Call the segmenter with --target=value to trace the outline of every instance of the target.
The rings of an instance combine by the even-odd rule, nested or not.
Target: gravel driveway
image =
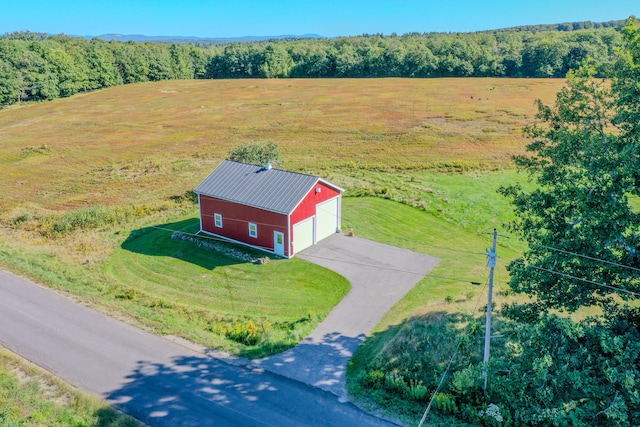
[[[333,393],[342,398],[346,397],[345,376],[348,360],[387,311],[411,289],[438,263],[439,259],[426,255],[356,237],[336,234],[303,251],[299,257],[337,272],[350,281],[352,288],[350,292],[315,330],[296,347],[281,354],[251,362],[268,370]]]

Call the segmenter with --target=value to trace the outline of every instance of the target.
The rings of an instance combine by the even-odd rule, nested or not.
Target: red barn
[[[274,169],[269,164],[264,167],[224,160],[195,190],[198,195],[200,215],[200,231],[289,258],[330,235],[340,231],[341,217],[341,195],[344,190],[318,177],[309,175]]]

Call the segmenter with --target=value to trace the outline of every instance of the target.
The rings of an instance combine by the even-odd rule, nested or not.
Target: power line
[[[468,251],[457,249],[448,248],[440,246],[435,245],[423,244],[422,246],[433,248],[450,251],[453,252],[469,254],[486,256],[486,252],[480,252]],[[402,239],[404,240],[411,241],[408,239]]]
[[[468,254],[475,255],[486,256],[486,252],[480,252],[464,250],[445,247],[432,244],[422,243],[419,245],[422,247],[438,249],[453,252]],[[396,237],[397,239],[403,241],[408,242],[415,243],[415,240],[407,238]]]
[[[526,266],[539,270],[554,274],[575,280],[584,282],[616,291],[626,293],[632,295],[636,297],[640,297],[640,293],[635,292],[620,288],[609,285],[604,284],[590,280],[581,278],[575,276],[545,268],[529,264],[526,265]]]
[[[486,367],[489,360],[490,349],[491,327],[492,298],[494,277],[494,273],[497,260],[496,245],[497,247],[497,238],[498,234],[496,229],[494,227],[492,247],[488,255],[488,265],[490,268],[488,296],[488,300],[486,313],[485,336],[485,342],[483,364],[484,364],[483,371],[483,377],[484,381],[483,390],[487,389],[488,376]]]
[[[428,405],[419,423],[418,427],[422,427],[423,424],[431,408],[437,394],[442,386],[446,377],[457,354],[461,344],[463,340],[461,338],[458,343],[454,351],[440,380],[436,389],[432,395]],[[471,317],[475,314],[477,310],[484,293],[484,289],[486,289],[488,284],[493,281],[493,272],[491,272],[481,292],[471,313]],[[494,239],[493,250],[495,250],[495,242],[496,232],[494,228]],[[467,329],[463,337],[468,336],[470,332],[470,329]],[[487,306],[487,310],[491,310],[489,306]],[[491,265],[491,257],[489,262]]]
[[[619,267],[630,269],[635,271],[640,272],[640,268],[625,265],[610,261],[581,254],[572,252],[557,248],[545,245],[532,243],[531,245],[534,246],[543,247],[543,248],[563,253],[576,256],[587,259],[600,262]]]
[[[640,268],[638,268],[598,258],[558,248],[546,245],[533,243],[525,241],[521,239],[515,239],[530,246],[535,246],[540,247],[554,251],[587,259],[611,265],[618,267],[630,269],[635,271],[640,272]],[[512,262],[515,259],[511,259]]]
[[[450,369],[451,365],[455,358],[462,342],[462,339],[460,339],[449,362],[445,371],[442,376],[436,389],[432,396],[426,409],[417,427],[422,427],[423,424],[431,408],[436,396],[440,389],[448,372]]]
[[[373,267],[377,269],[387,270],[406,273],[422,276],[425,274],[423,273],[406,270],[390,267],[383,267],[379,265],[369,264],[365,263],[361,263],[350,261],[346,261],[341,259],[335,258],[325,257],[314,255],[306,255],[307,258],[313,258],[333,261],[353,265],[363,266],[368,267]]]

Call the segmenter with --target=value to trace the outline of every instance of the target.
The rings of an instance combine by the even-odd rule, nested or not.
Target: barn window
[[[221,214],[215,213],[214,216],[214,221],[215,227],[221,228],[223,227],[222,216]]]
[[[257,238],[258,237],[257,224],[253,223],[249,223],[248,225],[249,229],[249,236],[255,238]]]

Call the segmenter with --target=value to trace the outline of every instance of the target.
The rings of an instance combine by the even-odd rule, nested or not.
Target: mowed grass
[[[122,310],[161,334],[177,335],[208,346],[251,357],[258,357],[284,350],[296,344],[314,328],[346,294],[351,287],[346,279],[331,271],[298,259],[287,260],[272,258],[263,266],[238,260],[184,241],[171,238],[171,229],[193,232],[198,230],[199,218],[190,218],[182,221],[163,225],[162,229],[150,227],[133,232],[105,263],[104,272],[108,281],[115,287],[114,295]],[[259,328],[254,333],[261,335],[259,342],[255,345],[235,341],[227,336],[237,328],[245,328],[249,322]]]
[[[470,283],[475,282],[487,283],[488,273],[486,250],[491,247],[493,228],[497,229],[501,235],[498,239],[499,264],[497,270],[496,291],[506,290],[506,277],[505,265],[512,259],[518,256],[525,247],[524,243],[505,234],[504,225],[514,216],[506,200],[496,192],[500,186],[518,182],[524,186],[528,185],[525,177],[512,170],[504,171],[450,175],[435,175],[426,172],[415,173],[414,182],[430,184],[430,190],[424,197],[427,208],[418,208],[378,197],[345,198],[343,202],[343,225],[354,231],[356,235],[438,257],[442,261],[415,288],[388,313],[376,329],[381,330],[392,324],[398,324],[406,318],[422,314],[429,310],[431,305],[443,305],[447,298],[455,300],[466,300],[469,293],[479,294],[480,288]],[[396,188],[401,188],[402,184],[396,183]]]
[[[81,392],[34,365],[5,349],[0,346],[0,426],[26,427],[55,426],[96,427],[132,427],[142,425],[135,420],[117,411],[104,403],[99,399]]]

